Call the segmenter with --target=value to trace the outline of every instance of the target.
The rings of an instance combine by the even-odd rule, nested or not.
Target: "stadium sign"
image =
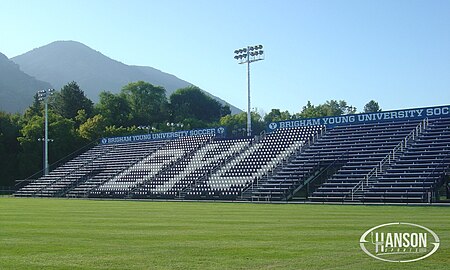
[[[154,133],[135,135],[116,137],[105,138],[101,139],[101,144],[111,144],[124,143],[141,142],[148,141],[167,140],[180,138],[184,137],[199,136],[214,136],[221,137],[225,135],[225,127],[219,127],[217,128],[212,128],[189,130],[179,131],[159,133]]]
[[[397,223],[388,223],[373,227],[365,232],[360,239],[360,246],[363,251],[370,256],[376,259],[387,262],[415,262],[426,258],[430,256],[438,250],[440,243],[439,237],[431,230],[423,226],[411,223],[395,222]]]
[[[289,128],[307,126],[311,126],[324,125],[328,127],[332,127],[340,125],[355,124],[360,124],[374,122],[399,121],[406,120],[418,120],[428,118],[450,117],[450,105],[444,106],[422,108],[389,111],[372,113],[356,114],[337,116],[292,120],[273,122],[269,124],[267,130],[270,132],[280,128]]]

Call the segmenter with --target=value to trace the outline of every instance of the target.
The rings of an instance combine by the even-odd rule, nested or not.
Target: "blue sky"
[[[361,111],[366,103],[372,99],[376,100],[384,110],[450,104],[450,0],[268,0],[252,1],[171,0],[167,1],[140,0],[55,0],[0,0],[0,51],[10,58],[57,40],[76,40],[112,58],[127,64],[151,66],[190,82],[242,109],[246,109],[247,99],[246,67],[233,60],[234,50],[249,45],[263,44],[266,59],[251,65],[252,108],[268,113],[273,107],[298,113],[308,100],[317,105],[332,99],[343,99]]]

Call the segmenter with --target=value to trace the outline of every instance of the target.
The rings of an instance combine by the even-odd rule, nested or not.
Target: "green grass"
[[[316,205],[298,205],[223,203],[108,201],[50,199],[24,199],[1,197],[0,202],[0,269],[297,269],[450,269],[450,208],[443,207]],[[385,223],[398,221],[415,223],[428,227],[438,234],[442,243],[440,249],[430,257],[416,263],[388,263],[376,260],[363,253],[359,246],[359,238],[368,228]]]

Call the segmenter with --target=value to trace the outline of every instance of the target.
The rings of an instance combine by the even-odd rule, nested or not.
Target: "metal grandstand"
[[[449,189],[448,179],[450,163],[450,106],[434,107],[320,118],[283,121],[270,124],[265,136],[239,139],[224,138],[215,131],[223,133],[223,129],[190,132],[186,131],[147,137],[105,138],[97,145],[15,192],[15,196],[28,197],[54,197],[197,200],[286,201],[300,199],[315,202],[397,202],[404,203],[437,201],[439,190]]]

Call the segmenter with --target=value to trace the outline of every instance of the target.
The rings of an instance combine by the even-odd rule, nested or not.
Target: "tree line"
[[[99,138],[153,132],[162,132],[210,127],[225,126],[230,137],[244,136],[246,132],[246,113],[231,115],[230,106],[221,104],[207,95],[196,86],[191,86],[177,90],[167,98],[165,88],[141,81],[125,85],[117,95],[107,91],[100,92],[99,101],[95,104],[87,98],[76,82],[69,82],[48,99],[49,139],[49,164],[57,163],[72,153],[76,155],[77,150],[89,147],[98,142]],[[22,114],[12,114],[0,111],[0,186],[13,186],[15,180],[24,179],[41,170],[43,161],[44,104],[36,94],[30,107]],[[331,100],[317,106],[308,102],[299,113],[292,114],[275,108],[263,116],[256,110],[251,112],[253,134],[259,134],[270,122],[294,119],[351,114],[356,112],[356,108],[343,101]],[[381,111],[377,102],[372,100],[364,107],[364,112],[372,112]]]

